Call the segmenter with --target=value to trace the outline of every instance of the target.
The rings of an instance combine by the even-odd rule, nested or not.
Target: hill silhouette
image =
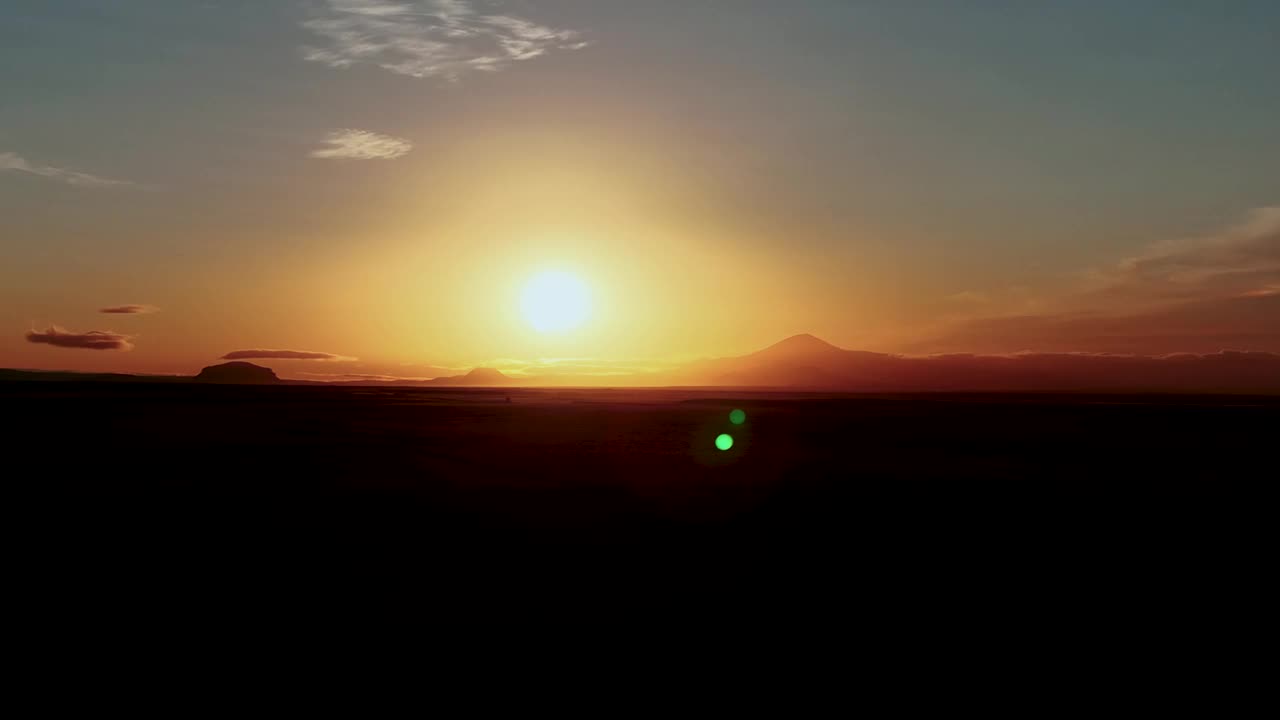
[[[833,345],[810,334],[805,333],[789,337],[751,355],[757,358],[774,358],[811,357],[817,355],[827,355],[846,352]]]
[[[1280,393],[1280,354],[1226,350],[1213,353],[1152,356],[1093,353],[1019,353],[1004,355],[955,354],[911,356],[842,349],[810,334],[797,334],[748,355],[698,361],[673,370],[610,377],[611,386],[772,388],[816,392],[1096,392]],[[239,360],[205,368],[195,377],[0,370],[0,381],[179,382],[399,387],[599,386],[601,379],[590,375],[512,378],[493,368],[476,368],[465,374],[429,379],[280,380],[271,369]]]
[[[273,384],[281,382],[274,372],[269,368],[242,361],[234,361],[203,368],[199,374],[193,379],[197,382],[202,382],[222,384]]]
[[[431,380],[428,384],[443,385],[474,386],[493,386],[513,384],[513,380],[496,369],[490,368],[476,368],[463,375],[441,377]]]
[[[1182,354],[1156,357],[1094,353],[1019,353],[1007,355],[954,354],[925,356],[907,356],[841,349],[810,334],[795,335],[757,352],[743,356],[700,361],[675,374],[673,384],[716,386],[763,387],[846,392],[904,392],[971,391],[996,392],[1070,391],[1280,392],[1280,355],[1262,352],[1224,351],[1202,355]]]
[[[880,373],[871,367],[891,357],[887,355],[845,350],[809,334],[791,336],[762,350],[743,356],[701,361],[692,365],[680,374],[685,384],[747,386],[829,388],[844,388],[856,381],[864,384]]]

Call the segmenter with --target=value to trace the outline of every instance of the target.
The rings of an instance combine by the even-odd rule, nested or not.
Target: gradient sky
[[[263,360],[287,377],[363,374],[428,377],[486,364],[517,374],[627,372],[694,358],[748,353],[793,333],[810,332],[842,347],[893,352],[1211,352],[1225,348],[1280,352],[1280,43],[1280,2],[1258,1],[865,2],[828,0],[528,0],[128,1],[8,0],[0,18],[0,366],[188,374],[232,351],[263,348],[313,351],[357,360]],[[571,270],[590,285],[596,305],[588,325],[563,335],[539,335],[518,313],[522,283],[544,268]],[[129,336],[129,350],[69,348],[27,339],[54,324],[75,335],[97,330]],[[103,314],[99,309],[130,304],[159,311]]]

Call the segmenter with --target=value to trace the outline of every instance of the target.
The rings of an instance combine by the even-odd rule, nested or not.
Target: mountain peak
[[[811,334],[805,333],[789,337],[763,350],[757,354],[784,354],[788,355],[839,352],[843,350]]]
[[[499,380],[509,380],[509,378],[497,369],[477,367],[473,369],[464,376],[470,380],[484,380],[488,379]]]
[[[434,384],[452,385],[493,386],[511,384],[513,380],[495,368],[476,368],[463,375],[449,376],[436,378],[430,382]]]

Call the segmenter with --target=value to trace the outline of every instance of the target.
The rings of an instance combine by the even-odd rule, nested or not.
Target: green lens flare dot
[[[718,449],[722,451],[727,451],[732,448],[734,441],[731,435],[725,434],[719,434],[715,440],[715,444]]]
[[[746,412],[740,409],[733,409],[729,415],[730,422],[735,425],[742,425],[746,420]]]

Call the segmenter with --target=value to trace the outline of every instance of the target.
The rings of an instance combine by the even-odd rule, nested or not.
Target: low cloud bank
[[[43,331],[29,330],[25,336],[28,342],[39,344],[46,344],[62,348],[98,350],[114,350],[127,351],[133,348],[130,336],[108,331],[91,331],[83,333],[71,332],[57,326],[52,326]]]
[[[223,355],[221,359],[228,360],[270,359],[309,360],[336,361],[347,361],[356,360],[354,358],[323,352],[295,350],[267,349],[248,349],[233,351]]]
[[[158,312],[159,308],[150,305],[140,304],[128,304],[122,305],[99,308],[99,312],[105,314],[148,314]]]

